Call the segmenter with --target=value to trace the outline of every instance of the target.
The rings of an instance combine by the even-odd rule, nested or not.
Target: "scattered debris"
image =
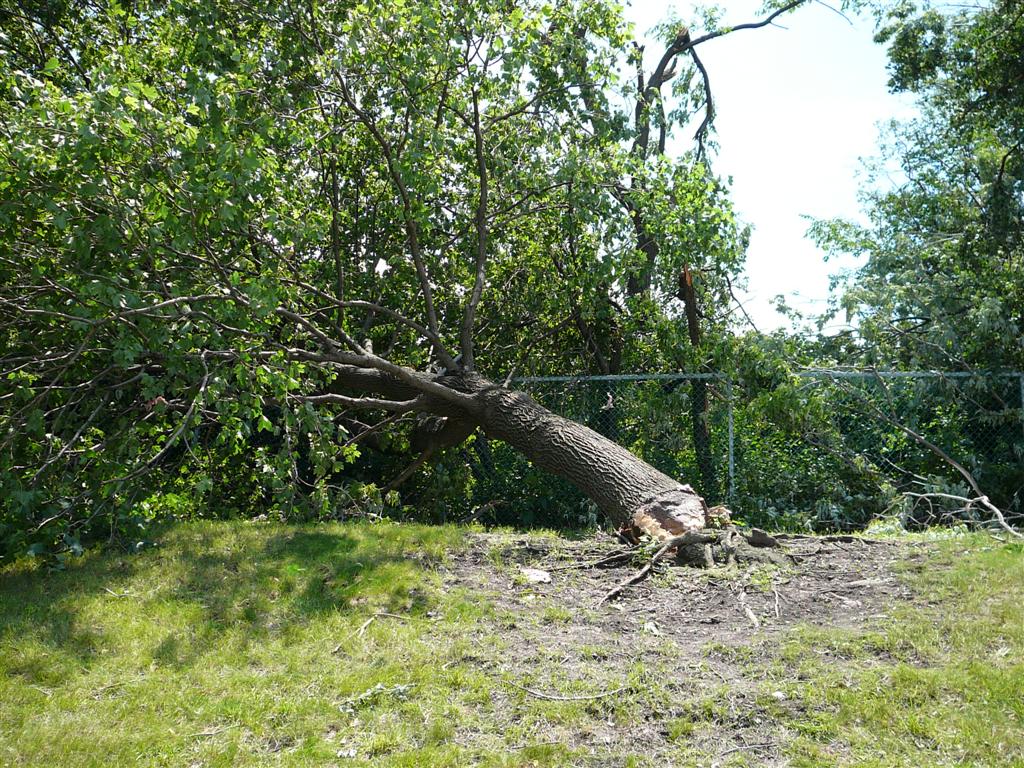
[[[551,576],[548,571],[529,567],[520,567],[520,572],[527,582],[532,584],[551,583]]]
[[[372,703],[386,697],[404,700],[408,698],[408,694],[413,688],[413,684],[397,684],[390,686],[379,683],[344,702],[339,707],[340,711],[347,714],[354,714],[359,707]]]
[[[755,528],[749,533],[743,533],[731,526],[722,530],[705,530],[688,532],[667,540],[639,572],[616,585],[598,603],[602,604],[617,597],[626,589],[645,579],[660,560],[671,551],[675,552],[676,562],[710,569],[719,564],[730,565],[740,562],[770,563],[780,565],[786,562],[786,555],[773,551],[782,547],[779,541],[763,531]]]

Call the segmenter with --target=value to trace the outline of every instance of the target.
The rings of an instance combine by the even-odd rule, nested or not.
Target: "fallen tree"
[[[360,360],[366,367],[354,366],[355,359],[347,354],[338,355],[338,382],[344,387],[374,392],[393,399],[352,399],[342,395],[317,396],[316,402],[336,402],[351,407],[379,408],[396,411],[414,410],[442,416],[447,422],[434,438],[444,445],[450,432],[465,437],[478,427],[489,437],[505,441],[523,453],[534,465],[568,480],[594,501],[614,525],[632,527],[661,538],[705,527],[708,507],[694,489],[665,475],[614,442],[587,427],[546,410],[526,394],[496,384],[475,373],[468,372],[434,377],[406,370],[388,375],[387,365],[368,375],[366,368],[375,362],[369,356]],[[316,355],[324,363],[330,357]]]
[[[707,168],[706,141],[712,115],[708,78],[695,49],[724,33],[763,25],[802,2],[791,2],[762,21],[698,35],[678,23],[664,33],[666,47],[648,78],[641,50],[612,4],[334,2],[295,5],[144,1],[128,9],[117,4],[4,12],[9,53],[0,68],[6,119],[0,127],[0,325],[5,341],[1,368],[11,388],[0,397],[5,430],[0,447],[7,554],[56,543],[77,547],[79,533],[122,529],[161,485],[200,493],[232,481],[249,502],[330,515],[349,496],[344,467],[357,455],[360,440],[400,424],[408,413],[431,416],[414,468],[476,432],[508,442],[537,465],[575,483],[617,525],[632,525],[661,539],[701,529],[708,513],[700,494],[591,430],[486,377],[540,358],[547,365],[570,366],[582,348],[601,357],[602,335],[614,335],[619,363],[634,336],[650,347],[657,322],[673,321],[667,304],[694,259],[728,253],[732,270],[741,262],[743,240],[721,186]],[[665,138],[695,104],[696,150],[672,160]],[[683,115],[667,110],[663,86],[674,80]],[[638,70],[636,84],[617,80],[616,67],[628,60]]]

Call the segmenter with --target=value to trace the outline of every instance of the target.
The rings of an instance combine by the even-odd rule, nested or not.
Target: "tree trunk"
[[[703,489],[705,493],[711,495],[712,501],[717,503],[718,483],[710,429],[707,384],[705,379],[692,379],[691,384],[691,408],[692,436]],[[695,355],[699,353],[701,346],[701,331],[697,306],[697,297],[693,281],[693,276],[688,266],[684,265],[678,276],[678,289],[676,295],[684,304],[689,339]]]
[[[409,376],[471,396],[464,407],[433,394],[419,396],[416,410],[444,417],[435,424],[437,434],[449,434],[449,425],[465,439],[477,426],[490,438],[502,440],[525,455],[534,465],[569,481],[595,503],[615,526],[633,526],[660,540],[706,527],[708,509],[703,499],[691,487],[665,475],[613,441],[586,426],[552,413],[526,394],[497,385],[475,373],[436,376],[408,371]],[[376,372],[340,366],[335,385],[407,399],[416,394],[416,386]],[[418,447],[425,453],[434,453],[438,447],[431,444],[426,432],[420,432],[427,443]]]
[[[706,526],[707,507],[701,497],[690,487],[662,473],[610,439],[583,425],[550,412],[524,393],[492,386],[479,394],[484,406],[480,426],[487,435],[504,441],[524,454],[535,466],[568,480],[596,504],[614,525],[633,526],[661,540]]]
[[[691,406],[692,434],[698,467],[701,477],[701,488],[713,504],[718,503],[718,480],[709,421],[708,382],[703,379],[693,379],[691,383],[690,406]]]

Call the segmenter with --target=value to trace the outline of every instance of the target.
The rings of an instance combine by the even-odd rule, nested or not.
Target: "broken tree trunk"
[[[536,466],[569,481],[592,500],[615,526],[632,526],[660,541],[704,528],[708,522],[708,508],[701,496],[691,487],[657,470],[623,447],[586,426],[553,413],[536,402],[527,394],[498,385],[476,374],[430,377],[432,381],[471,397],[465,407],[430,395],[421,395],[417,410],[436,414],[463,425],[475,425],[489,437],[502,440],[521,452]],[[360,371],[354,376],[339,375],[340,385],[372,390],[393,397],[408,397],[414,394],[409,384]]]
[[[707,507],[702,498],[688,485],[683,484],[659,471],[616,443],[583,425],[550,412],[524,393],[497,387],[482,392],[484,411],[480,426],[486,434],[504,441],[523,453],[536,466],[568,480],[593,501],[616,526],[632,525],[660,540],[703,528],[706,524]]]

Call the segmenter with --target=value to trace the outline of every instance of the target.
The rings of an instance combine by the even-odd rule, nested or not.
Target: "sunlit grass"
[[[544,645],[545,636],[590,620],[560,604],[537,599],[521,609],[495,608],[495,596],[515,583],[516,568],[501,555],[488,562],[496,583],[473,589],[453,587],[442,577],[466,542],[467,529],[386,523],[297,526],[240,522],[200,522],[169,528],[156,548],[137,555],[92,552],[58,573],[23,563],[0,572],[0,765],[372,766],[759,765],[758,752],[722,750],[733,734],[760,733],[793,766],[1024,766],[1024,555],[1020,547],[971,536],[943,542],[932,558],[904,574],[918,596],[863,630],[804,628],[747,646],[726,642],[708,645],[704,658],[682,664],[669,638],[646,638],[646,651],[622,654],[637,638],[607,636],[573,646]],[[705,668],[717,662],[732,666],[740,677],[718,680]],[[629,733],[643,725],[660,736],[658,744],[629,740]],[[564,696],[566,700],[539,699],[526,689]]]
[[[1024,551],[1018,544],[1002,545],[980,534],[943,541],[930,559],[903,574],[916,592],[915,604],[895,604],[887,617],[869,629],[857,631],[806,627],[790,632],[780,644],[763,648],[749,660],[762,679],[759,701],[791,735],[784,748],[793,766],[1024,766]],[[778,691],[786,697],[773,702],[771,693]]]
[[[926,766],[937,765],[1024,766],[1024,550],[1018,545],[1004,546],[982,536],[944,542],[937,557],[909,577],[925,606],[899,606],[877,632],[851,633],[808,632],[784,645],[783,652],[807,679],[795,689],[815,714],[792,724],[801,735],[790,746],[795,765]],[[835,656],[832,660],[821,654],[822,647]]]
[[[487,682],[458,665],[460,644],[489,606],[475,595],[442,592],[435,568],[460,541],[463,532],[453,528],[400,525],[340,525],[303,528],[239,523],[198,523],[168,531],[157,549],[137,556],[91,555],[62,573],[44,573],[21,567],[3,575],[0,591],[0,762],[46,765],[178,764],[227,765],[263,764],[271,754],[281,764],[318,764],[348,754],[367,760],[387,756],[400,766],[403,752],[427,753],[434,764],[454,761],[450,733],[463,708],[476,705]]]
[[[445,587],[441,573],[464,544],[468,529],[385,523],[300,526],[239,522],[199,522],[168,529],[157,548],[135,555],[89,553],[58,573],[23,563],[0,574],[0,765],[53,766],[166,765],[207,766],[287,765],[302,766],[562,766],[577,760],[577,748],[551,742],[552,729],[600,728],[608,718],[641,716],[649,694],[638,671],[630,676],[636,684],[611,701],[541,701],[512,686],[503,667],[507,617],[496,616],[488,592]],[[568,695],[608,688],[608,674],[599,660],[578,672],[576,681],[558,676],[558,660],[540,659],[519,678]],[[567,620],[566,611],[552,608],[525,619],[538,627]]]
[[[915,590],[914,604],[895,603],[887,616],[865,629],[853,630],[804,626],[788,632],[780,641],[767,641],[740,648],[713,643],[707,652],[739,664],[746,678],[759,681],[743,710],[737,711],[735,691],[726,686],[685,706],[669,724],[669,737],[685,746],[699,735],[733,727],[752,717],[760,718],[787,760],[794,768],[971,766],[1024,767],[1024,548],[1016,544],[1002,545],[983,535],[971,535],[941,541],[929,559],[905,570],[904,577]],[[750,755],[732,755],[720,765],[759,765]],[[713,759],[714,754],[683,748],[696,764]]]

